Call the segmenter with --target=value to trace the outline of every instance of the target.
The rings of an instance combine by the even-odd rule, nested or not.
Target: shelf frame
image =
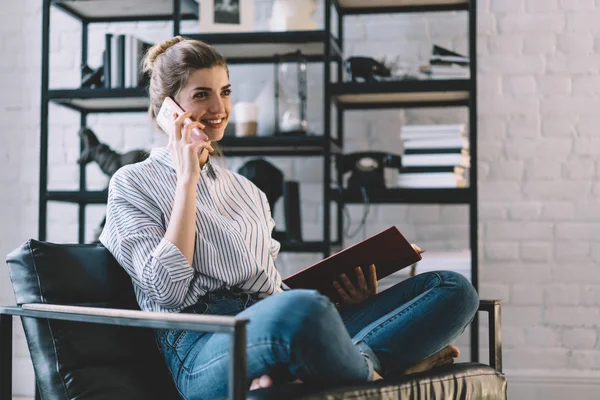
[[[277,56],[286,53],[294,52],[297,48],[291,46],[292,45],[323,44],[323,51],[317,54],[304,53],[308,62],[324,62],[326,52],[330,53],[331,58],[337,62],[342,63],[343,57],[339,40],[325,30],[318,30],[315,31],[259,32],[229,33],[182,34],[187,38],[201,40],[213,46],[224,54],[229,65],[242,64],[258,64],[273,63],[277,61]],[[228,56],[227,51],[222,49],[225,46],[234,46],[239,47],[245,45],[256,45],[260,46],[277,45],[290,45],[290,49],[283,52],[270,52],[267,54],[244,57],[236,56]],[[329,43],[329,49],[326,47]]]
[[[381,14],[413,13],[420,12],[439,12],[462,11],[469,11],[469,0],[446,1],[434,0],[429,0],[404,2],[409,4],[391,5],[389,1],[373,0],[367,2],[362,2],[369,4],[366,6],[358,6],[344,5],[352,2],[345,0],[335,0],[337,8],[343,16]]]
[[[457,205],[469,205],[473,197],[473,188],[452,188],[448,189],[442,188],[420,189],[422,188],[387,188],[384,190],[367,190],[368,204],[434,204]],[[333,196],[337,201],[341,201],[346,204],[364,204],[362,193],[353,191],[332,189]]]
[[[472,94],[471,83],[469,79],[458,79],[456,80],[416,80],[369,82],[348,82],[332,84],[331,88],[338,106],[345,110],[387,109],[404,108],[451,107],[467,107]]]
[[[125,22],[142,22],[171,21],[176,11],[174,6],[170,13],[163,13],[152,15],[148,15],[136,14],[124,16],[120,15],[99,17],[87,16],[79,13],[73,5],[79,3],[94,3],[94,1],[71,0],[67,1],[63,0],[50,0],[51,5],[83,23],[102,23]],[[182,19],[191,20],[199,18],[199,13],[197,4],[192,0],[181,0],[184,4],[184,8],[191,9],[195,11],[183,13]],[[146,2],[138,1],[141,6]],[[122,0],[121,2],[126,2],[126,0]],[[178,5],[181,3],[173,3]]]
[[[82,88],[80,89],[57,89],[49,91],[48,97],[51,102],[79,112],[85,113],[146,112],[148,109],[148,97],[145,88]],[[138,99],[142,100],[139,105],[120,106],[118,102],[124,99]],[[103,101],[115,104],[101,107],[93,106],[94,102]]]
[[[220,147],[222,147],[226,156],[322,156],[328,143],[331,147],[332,154],[340,154],[341,150],[333,138],[328,139],[323,135],[309,135],[307,136],[269,136],[247,137],[237,137],[225,136],[218,142]]]
[[[73,191],[66,191],[48,191],[45,198],[49,201],[78,204],[82,205],[95,204],[106,204],[108,193],[106,190],[98,191],[89,191],[85,190]]]

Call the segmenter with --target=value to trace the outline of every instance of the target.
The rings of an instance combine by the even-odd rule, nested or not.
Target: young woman
[[[148,160],[121,168],[112,178],[109,187],[106,225],[99,239],[131,276],[141,310],[242,316],[248,318],[247,345],[249,386],[255,388],[298,379],[302,381],[362,382],[416,372],[452,362],[459,350],[450,344],[472,320],[478,305],[478,296],[471,284],[460,275],[449,272],[436,272],[417,275],[377,295],[376,266],[371,266],[367,278],[357,269],[357,286],[345,275],[338,282],[332,282],[342,299],[339,307],[317,292],[308,290],[285,290],[274,262],[281,245],[270,237],[274,224],[265,195],[247,179],[212,163],[208,154],[215,152],[212,144],[222,138],[231,113],[229,73],[223,56],[203,42],[176,37],[152,47],[147,54],[146,67],[151,74],[149,113],[154,120],[164,98],[172,97],[186,113],[174,116],[174,131],[166,148],[153,149]],[[185,399],[208,399],[226,395],[229,342],[225,335],[176,330],[159,330],[156,339],[179,391]],[[191,132],[195,127],[203,130],[210,140],[199,142]],[[184,124],[186,117],[194,122]]]

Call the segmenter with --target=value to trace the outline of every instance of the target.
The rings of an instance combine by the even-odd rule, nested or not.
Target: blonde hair
[[[144,72],[150,74],[150,80],[148,91],[150,102],[148,111],[153,123],[165,97],[170,97],[174,99],[186,83],[191,73],[195,70],[220,66],[225,68],[229,74],[225,58],[213,47],[199,40],[192,40],[177,36],[156,44],[147,51],[143,66]],[[220,151],[215,147],[215,151],[218,155]]]

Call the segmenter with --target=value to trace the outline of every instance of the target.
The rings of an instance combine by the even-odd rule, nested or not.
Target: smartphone
[[[173,122],[174,120],[173,114],[181,115],[185,113],[177,103],[171,97],[166,97],[162,104],[160,109],[156,117],[156,122],[166,134],[170,136],[174,134],[173,128],[174,128]],[[208,141],[208,136],[203,131],[198,128],[193,128],[191,134],[191,138],[192,142],[203,141]],[[184,121],[184,126],[192,123],[191,118],[186,118]]]

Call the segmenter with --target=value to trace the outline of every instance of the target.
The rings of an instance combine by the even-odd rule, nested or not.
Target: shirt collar
[[[174,169],[171,155],[169,150],[165,147],[160,147],[158,148],[154,148],[151,150],[150,157],[167,166]],[[202,167],[201,174],[208,174],[212,179],[216,179],[216,174],[215,169],[211,161],[211,157],[209,156],[206,164]]]

